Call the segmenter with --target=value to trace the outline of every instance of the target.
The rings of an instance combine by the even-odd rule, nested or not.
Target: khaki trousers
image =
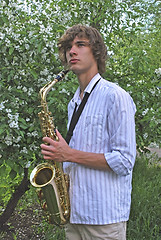
[[[66,240],[126,240],[126,222],[119,222],[121,223],[116,223],[105,225],[92,225],[74,224],[67,224],[65,229],[66,233]]]

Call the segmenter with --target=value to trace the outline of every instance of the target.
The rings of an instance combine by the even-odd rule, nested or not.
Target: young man
[[[75,25],[67,30],[58,42],[60,58],[65,65],[76,74],[79,82],[79,86],[68,106],[68,128],[74,111],[77,110],[86,92],[91,93],[82,112],[73,132],[69,146],[57,130],[59,141],[57,142],[47,137],[42,139],[49,145],[41,144],[43,159],[63,162],[64,170],[70,177],[70,189],[69,189],[71,209],[70,222],[66,227],[66,233],[67,239],[74,240],[91,239],[95,240],[102,239],[126,240],[126,223],[129,218],[131,199],[131,190],[132,170],[134,165],[136,152],[135,139],[135,125],[134,118],[136,109],[132,99],[128,93],[113,83],[104,80],[101,76],[105,69],[105,62],[107,53],[105,45],[99,32],[95,28],[79,25]]]

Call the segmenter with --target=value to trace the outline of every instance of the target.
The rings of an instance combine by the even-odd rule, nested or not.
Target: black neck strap
[[[77,111],[76,112],[77,105],[76,103],[75,107],[72,117],[70,124],[69,129],[67,133],[66,138],[65,138],[67,143],[69,144],[71,138],[73,134],[73,131],[78,121],[81,114],[88,99],[92,91],[93,91],[97,84],[100,80],[100,78],[95,84],[92,89],[90,93],[88,93],[86,92],[84,97],[83,98],[83,99]]]

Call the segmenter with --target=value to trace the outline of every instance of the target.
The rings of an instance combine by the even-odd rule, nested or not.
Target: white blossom
[[[10,109],[6,109],[7,114],[8,113],[12,112],[12,110]]]
[[[2,0],[1,5],[2,6],[6,6],[6,2]]]
[[[28,96],[32,96],[31,95],[33,91],[33,88],[29,88],[28,91]]]
[[[39,73],[42,75],[43,75],[47,76],[49,72],[47,68],[44,69],[44,70]]]
[[[145,109],[142,113],[143,116],[147,114],[146,113],[150,110],[149,109],[150,108]]]
[[[18,72],[22,75],[25,75],[25,71],[23,70],[22,70]]]
[[[53,78],[53,76],[49,75],[48,74],[47,81],[51,81]]]
[[[0,105],[0,110],[4,109],[5,108],[4,103],[6,102],[1,102]]]
[[[63,88],[60,92],[61,93],[67,93],[67,90]]]
[[[19,136],[16,138],[14,138],[14,142],[17,143],[21,141],[22,137],[23,136]]]
[[[39,136],[38,132],[36,131],[32,131],[34,132],[28,132],[27,135],[29,137],[34,137]]]
[[[161,68],[159,68],[155,70],[156,75],[159,77],[161,76]]]
[[[18,122],[14,121],[13,121],[9,123],[9,127],[12,128],[20,129],[19,128]]]
[[[7,135],[4,140],[5,143],[7,143],[5,144],[9,146],[12,145],[13,140],[12,142],[12,137]]]
[[[17,147],[20,148],[22,146],[19,144],[13,144],[13,147]]]
[[[47,59],[46,62],[49,63],[50,63],[50,59]]]
[[[26,168],[29,168],[31,166],[31,162],[29,160],[26,164]]]
[[[28,51],[30,47],[29,44],[25,44],[25,47]]]
[[[19,152],[22,153],[26,153],[27,155],[28,151],[26,147],[22,147],[24,148]]]
[[[38,24],[36,23],[38,22],[34,19],[30,19],[30,23],[34,25]]]
[[[7,114],[9,119],[8,122],[10,128],[14,128],[19,129],[18,119],[19,117],[19,113],[13,114],[12,114],[8,112],[8,114]]]
[[[30,144],[30,150],[34,152],[38,151],[39,149],[39,147],[32,144],[31,146]]]
[[[25,86],[21,89],[25,92],[27,92],[27,88]]]
[[[7,46],[8,45],[9,46],[11,42],[8,38],[5,39],[6,45]]]
[[[5,36],[6,35],[0,32],[0,39],[4,39]]]

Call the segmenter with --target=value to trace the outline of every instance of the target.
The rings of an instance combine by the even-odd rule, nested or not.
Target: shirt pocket
[[[98,115],[90,116],[86,116],[84,131],[84,133],[85,133],[88,144],[97,144],[101,143],[103,134],[103,132],[105,129],[103,130],[104,126],[103,128],[103,115],[101,114],[96,114]]]

